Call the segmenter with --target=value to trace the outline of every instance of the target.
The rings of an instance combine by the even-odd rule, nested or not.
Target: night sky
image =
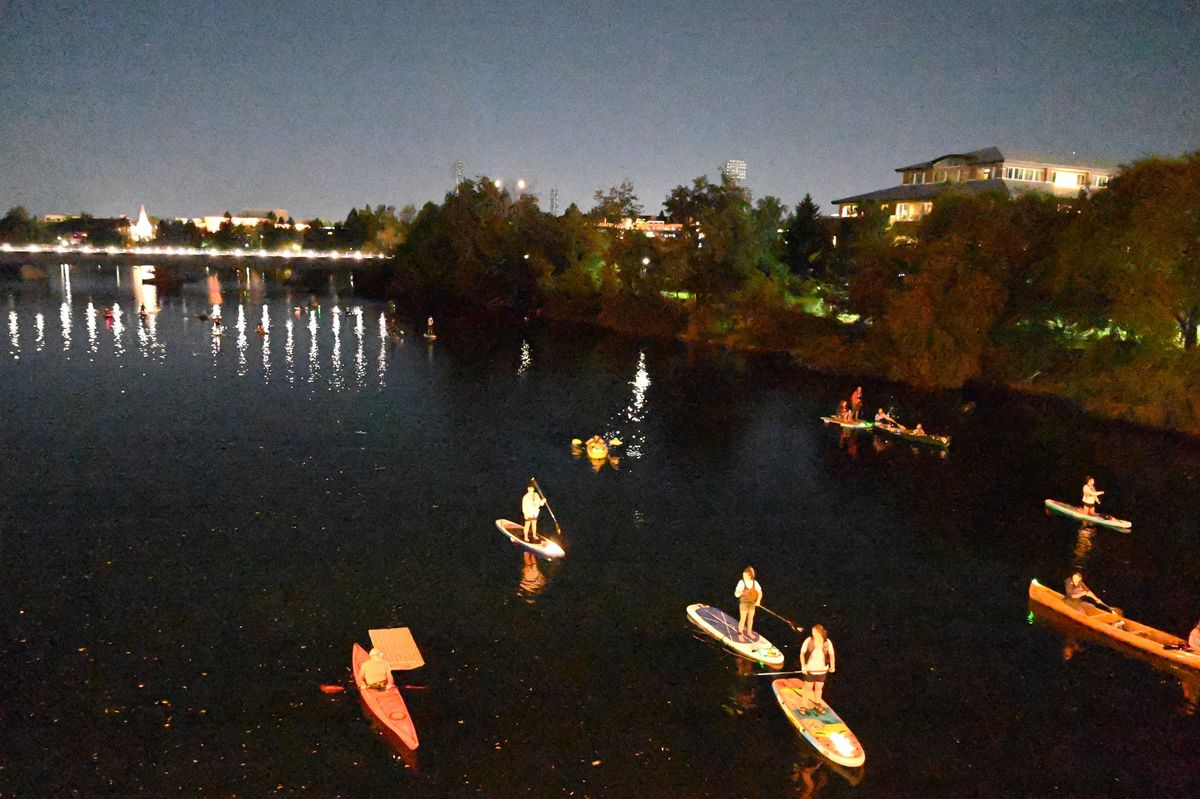
[[[747,160],[750,189],[793,205],[808,191],[827,208],[834,197],[894,184],[894,167],[940,154],[988,146],[1087,154],[1119,160],[1200,149],[1200,7],[1195,2],[957,3],[398,3],[64,3],[0,1],[0,210],[19,203],[36,213],[79,211],[133,215],[143,201],[151,215],[190,215],[282,206],[298,217],[343,217],[352,205],[439,201],[452,184],[453,162],[462,159],[467,174],[526,180],[548,208],[550,189],[588,209],[594,191],[630,177],[648,210],[656,210],[670,188],[703,173],[715,178],[728,157]]]

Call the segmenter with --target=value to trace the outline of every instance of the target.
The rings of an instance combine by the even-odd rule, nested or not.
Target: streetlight
[[[519,179],[517,182],[517,187],[518,191],[524,191],[527,185],[525,180]]]
[[[497,189],[501,189],[503,185],[503,183],[501,179],[496,179],[494,182],[494,187]]]

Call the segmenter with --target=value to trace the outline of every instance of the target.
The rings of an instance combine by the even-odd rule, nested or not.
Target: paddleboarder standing
[[[537,540],[538,536],[537,529],[537,522],[541,507],[545,505],[545,501],[537,491],[535,483],[531,481],[528,485],[526,494],[522,497],[522,506],[524,522],[524,540],[531,543]]]
[[[762,588],[755,578],[755,570],[750,565],[744,569],[742,576],[735,589],[735,597],[739,602],[739,614],[738,633],[743,635],[749,640],[753,641],[756,637],[753,631],[753,624],[756,607],[761,604],[762,594]]]
[[[800,664],[806,691],[813,699],[818,709],[823,709],[822,700],[823,688],[827,674],[835,672],[835,653],[832,642],[828,638],[825,628],[819,623],[811,628],[811,635],[802,643],[800,655]]]
[[[1082,489],[1082,499],[1083,513],[1090,516],[1096,515],[1096,506],[1100,501],[1100,495],[1104,494],[1104,491],[1098,491],[1095,487],[1095,479],[1088,475]]]
[[[851,413],[854,420],[857,421],[860,417],[862,407],[863,395],[862,387],[858,386],[852,394],[851,397]]]
[[[427,320],[427,326],[426,337],[431,339],[435,337],[434,324],[434,320],[431,315]]]

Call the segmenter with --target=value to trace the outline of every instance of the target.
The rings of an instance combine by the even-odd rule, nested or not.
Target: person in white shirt
[[[1200,621],[1198,621],[1188,637],[1188,647],[1193,650],[1200,652]]]
[[[369,659],[363,663],[358,676],[359,682],[367,687],[382,690],[390,688],[394,684],[390,664],[384,657],[383,651],[374,647],[369,654]]]
[[[1095,487],[1095,481],[1093,477],[1088,476],[1082,490],[1082,496],[1083,512],[1087,515],[1095,515],[1096,507],[1100,500],[1099,497],[1106,492],[1098,491]]]
[[[537,522],[541,507],[545,504],[545,500],[537,492],[535,483],[531,481],[528,486],[526,494],[522,497],[522,506],[524,522],[524,538],[526,542],[534,542],[538,539]]]
[[[756,607],[761,604],[762,594],[762,588],[755,578],[755,570],[748,565],[744,570],[742,576],[735,589],[735,596],[739,601],[739,615],[738,632],[751,641],[756,640],[757,636],[753,631],[753,624]]]
[[[802,645],[800,655],[800,665],[806,690],[813,698],[818,709],[823,709],[822,700],[823,688],[827,674],[835,672],[835,654],[832,642],[828,640],[825,628],[819,623],[812,627],[811,634]]]

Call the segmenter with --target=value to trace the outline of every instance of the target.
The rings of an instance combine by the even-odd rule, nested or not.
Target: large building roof
[[[833,204],[838,205],[852,203],[900,201],[909,202],[930,201],[943,192],[957,192],[975,195],[998,191],[1007,193],[1014,196],[1023,192],[1034,191],[1046,192],[1061,197],[1075,197],[1078,193],[1078,188],[1063,188],[1047,182],[1015,181],[999,179],[957,182],[914,184],[903,184],[883,189],[833,200]]]
[[[942,154],[931,160],[900,167],[894,171],[901,172],[929,169],[936,163],[948,158],[961,158],[966,164],[1015,163],[1023,163],[1067,167],[1076,167],[1111,173],[1115,173],[1119,169],[1120,163],[1107,159],[1099,159],[1080,156],[1074,153],[1068,155],[1010,149],[992,146],[971,151]]]

